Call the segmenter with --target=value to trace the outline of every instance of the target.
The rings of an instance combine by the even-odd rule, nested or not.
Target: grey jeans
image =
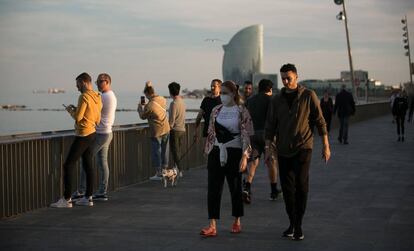
[[[170,137],[169,141],[170,143],[170,148],[174,163],[179,170],[182,170],[182,167],[180,163],[182,156],[182,148],[183,142],[186,132],[184,131],[179,131],[171,130],[170,133]]]
[[[99,178],[99,182],[98,193],[103,194],[107,192],[109,177],[108,154],[110,144],[113,138],[113,132],[108,134],[96,134],[96,139],[92,149],[93,149],[93,154],[96,154],[96,159],[98,168]],[[80,183],[78,191],[82,194],[86,189],[86,175],[82,167],[80,170]]]

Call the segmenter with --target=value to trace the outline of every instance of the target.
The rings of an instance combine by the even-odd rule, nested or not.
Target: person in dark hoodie
[[[325,90],[324,95],[321,99],[320,102],[320,104],[324,118],[327,124],[327,129],[328,133],[330,132],[331,124],[333,109],[333,102],[328,91],[329,90]]]
[[[246,177],[246,181],[244,184],[243,199],[246,204],[251,204],[251,187],[255,174],[256,170],[259,165],[259,160],[264,151],[265,144],[264,129],[268,108],[272,99],[272,90],[273,84],[271,80],[267,79],[261,79],[258,85],[258,93],[250,97],[246,105],[251,116],[254,128],[254,135],[250,138],[252,149],[252,158],[249,159],[249,166]],[[267,167],[270,186],[271,187],[270,200],[275,201],[281,192],[277,189],[278,165],[276,160],[273,159],[269,162],[265,162],[265,166]]]
[[[404,138],[405,128],[404,129],[405,118],[408,108],[408,103],[406,95],[405,96],[403,92],[399,91],[396,96],[393,103],[392,109],[392,113],[396,122],[397,127],[398,141],[404,142]]]
[[[66,107],[66,109],[75,121],[75,139],[71,146],[65,162],[63,166],[64,182],[64,196],[56,202],[51,204],[51,207],[58,208],[72,208],[72,202],[71,197],[73,186],[73,173],[77,161],[82,158],[83,167],[86,175],[87,186],[85,196],[76,202],[77,205],[88,206],[93,206],[92,194],[93,190],[94,172],[92,164],[93,152],[93,145],[95,141],[95,137],[96,127],[99,123],[101,118],[102,103],[100,93],[93,91],[92,79],[88,73],[81,73],[76,79],[76,87],[81,94],[79,97],[77,107],[70,105]]]
[[[334,114],[338,113],[337,114],[339,119],[340,125],[338,139],[339,142],[344,144],[348,144],[348,138],[349,118],[350,116],[355,114],[355,104],[354,99],[351,93],[347,91],[346,90],[346,86],[342,84],[342,90],[336,95],[334,108],[333,113]]]

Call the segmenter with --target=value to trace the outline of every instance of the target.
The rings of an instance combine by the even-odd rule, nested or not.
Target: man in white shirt
[[[107,192],[109,176],[108,155],[109,146],[113,138],[112,128],[115,118],[115,113],[117,105],[117,100],[115,95],[111,88],[111,78],[109,74],[105,73],[100,73],[96,82],[98,89],[101,93],[103,107],[101,113],[101,118],[100,122],[96,128],[96,138],[93,150],[96,155],[96,159],[98,167],[99,179],[99,187],[97,192],[93,195],[93,199],[96,200],[107,201],[108,197]],[[75,200],[82,196],[85,190],[85,174],[82,168],[81,171],[80,188],[72,196],[72,200]]]

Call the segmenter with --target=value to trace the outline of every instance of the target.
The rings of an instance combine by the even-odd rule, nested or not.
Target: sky
[[[157,92],[166,93],[168,83],[175,81],[189,89],[209,87],[212,78],[222,78],[221,68],[223,56],[222,44],[227,44],[233,35],[243,28],[255,24],[264,24],[264,54],[263,69],[265,73],[278,73],[281,65],[288,62],[297,65],[300,80],[313,79],[339,78],[341,71],[349,69],[344,22],[336,20],[336,16],[342,8],[330,0],[171,0],[73,0],[69,1],[61,0],[0,0],[0,84],[4,92],[52,88],[75,89],[75,79],[78,74],[88,71],[95,80],[100,71],[111,74],[114,90],[141,93],[146,80],[152,80]],[[407,14],[410,36],[414,42],[414,0],[346,0],[349,27],[354,68],[369,71],[369,77],[388,85],[409,81],[408,57],[404,55],[401,18]],[[205,42],[207,38],[217,38],[223,41]]]

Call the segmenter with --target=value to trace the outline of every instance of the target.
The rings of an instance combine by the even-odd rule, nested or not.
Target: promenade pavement
[[[252,204],[245,206],[245,215],[242,219],[243,233],[236,235],[229,233],[232,220],[229,193],[226,186],[222,202],[222,219],[218,224],[218,237],[206,239],[199,236],[199,230],[208,223],[206,199],[207,173],[205,168],[194,169],[186,172],[176,188],[163,188],[160,182],[147,182],[135,185],[110,193],[110,200],[106,202],[96,202],[93,208],[75,206],[71,209],[57,209],[47,208],[38,210],[13,218],[0,221],[0,250],[194,250],[320,250],[350,250],[354,251],[387,250],[414,250],[414,124],[406,124],[406,143],[397,142],[395,124],[391,124],[391,115],[351,125],[350,132],[349,145],[339,144],[336,139],[337,130],[332,131],[331,142],[332,158],[326,166],[321,160],[321,147],[320,138],[316,136],[310,175],[310,193],[304,223],[305,241],[297,242],[281,238],[282,231],[288,226],[288,222],[282,198],[274,202],[268,200],[270,188],[264,168],[259,169],[252,188]]]

